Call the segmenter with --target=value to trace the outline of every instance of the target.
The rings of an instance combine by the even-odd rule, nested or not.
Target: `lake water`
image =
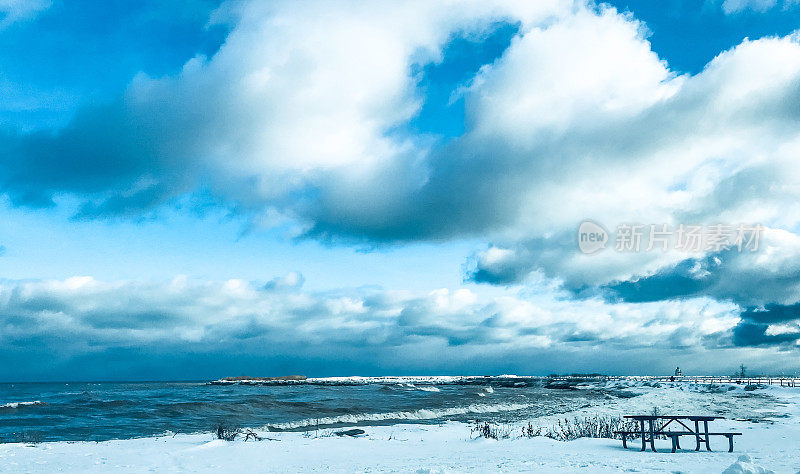
[[[219,424],[231,427],[247,427],[265,431],[300,431],[328,429],[350,426],[486,421],[509,423],[587,408],[584,412],[601,413],[600,405],[615,405],[626,411],[635,410],[647,413],[657,405],[666,410],[678,410],[748,419],[780,415],[782,407],[762,391],[748,392],[739,387],[683,385],[676,388],[670,399],[683,404],[637,403],[644,387],[631,382],[588,384],[573,390],[546,388],[544,379],[495,377],[456,381],[440,378],[404,379],[390,378],[349,380],[323,379],[317,383],[299,383],[268,385],[211,385],[205,382],[67,383],[26,383],[0,384],[0,442],[37,441],[95,441],[153,436],[168,433],[212,432]]]
[[[316,385],[304,384],[257,386],[240,385],[216,386],[201,382],[140,382],[136,383],[26,383],[0,384],[0,442],[30,441],[101,440],[153,436],[169,432],[184,433],[211,431],[219,424],[275,430],[312,430],[335,427],[401,423],[439,423],[445,421],[493,420],[503,422],[567,411],[601,400],[610,395],[604,390],[585,390],[575,391],[545,389],[540,381],[506,387],[501,382],[463,385],[443,384],[377,383],[357,385]]]

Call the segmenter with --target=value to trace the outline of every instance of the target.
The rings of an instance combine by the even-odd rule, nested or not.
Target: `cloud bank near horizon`
[[[467,289],[441,289],[423,293],[362,288],[322,292],[302,290],[302,275],[291,274],[262,285],[238,280],[206,282],[178,278],[169,282],[103,282],[85,276],[61,280],[3,282],[0,286],[0,352],[8,363],[0,371],[0,380],[24,376],[31,379],[61,377],[79,372],[83,376],[142,377],[160,360],[198,358],[189,369],[181,365],[160,368],[152,373],[160,377],[214,377],[233,367],[263,367],[267,370],[294,370],[330,374],[331,369],[372,371],[400,370],[424,372],[489,372],[507,366],[524,372],[566,369],[608,370],[609,361],[615,361],[617,371],[642,372],[638,356],[670,350],[673,355],[650,367],[649,371],[670,370],[675,363],[700,370],[698,355],[710,351],[728,351],[742,360],[763,363],[758,357],[780,357],[774,350],[754,351],[753,334],[754,327],[743,325],[735,305],[701,297],[681,301],[610,304],[597,298],[574,302],[551,295],[504,294],[487,299]],[[788,346],[797,340],[780,320],[766,328],[767,337]],[[703,361],[705,370],[729,370],[730,360]],[[601,365],[595,354],[606,354]]]

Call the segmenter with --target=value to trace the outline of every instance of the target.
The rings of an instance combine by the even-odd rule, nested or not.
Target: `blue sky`
[[[215,2],[88,2],[14,0],[0,4],[0,218],[0,354],[17,363],[0,368],[0,380],[190,378],[293,372],[321,375],[412,373],[664,372],[672,367],[723,372],[742,362],[764,371],[796,371],[800,321],[800,246],[797,171],[800,65],[800,5],[788,0],[568,2],[460,2],[456,9],[419,3]],[[612,229],[621,223],[759,223],[765,228],[760,252],[664,252],[579,254],[574,231],[588,217]]]

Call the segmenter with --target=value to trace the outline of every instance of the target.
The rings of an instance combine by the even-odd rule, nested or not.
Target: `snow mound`
[[[753,463],[750,457],[746,455],[741,455],[738,460],[728,467],[722,474],[774,474],[773,471],[764,468]]]

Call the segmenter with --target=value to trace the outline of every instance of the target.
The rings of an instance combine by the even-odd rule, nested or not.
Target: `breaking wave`
[[[410,411],[404,411],[381,413],[365,413],[349,414],[330,417],[303,419],[294,422],[271,424],[263,428],[270,430],[289,430],[310,427],[346,424],[357,424],[365,422],[379,422],[393,420],[407,420],[411,421],[430,420],[454,416],[472,414],[482,414],[515,411],[531,408],[534,404],[526,404],[513,403],[490,405],[486,404],[442,409],[422,409]]]

